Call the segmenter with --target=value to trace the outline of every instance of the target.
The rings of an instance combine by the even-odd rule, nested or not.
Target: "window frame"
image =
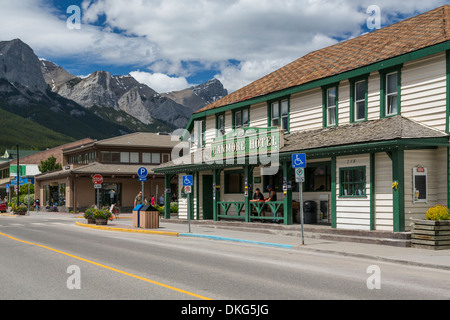
[[[367,196],[367,170],[366,166],[358,166],[356,167],[343,167],[339,168],[339,197],[348,198],[366,198]],[[355,171],[357,170],[363,170],[363,174],[364,180],[363,182],[354,182],[356,181],[348,182],[343,182],[344,172],[349,171]],[[346,184],[351,184],[353,188],[352,189],[353,193],[355,193],[355,185],[359,184],[363,184],[363,193],[362,195],[354,194],[349,194],[345,195],[344,193],[344,189],[343,185]]]
[[[232,111],[232,126],[233,130],[235,130],[241,128],[245,128],[250,126],[250,107],[248,106],[241,108]],[[241,115],[241,124],[239,125],[236,124],[236,115],[240,113]],[[244,124],[244,118],[243,116],[245,110],[247,112],[248,122],[247,124]]]
[[[323,107],[323,128],[331,127],[335,127],[339,125],[339,83],[334,83],[336,84],[332,84],[325,86],[322,87],[323,93],[322,91]],[[334,89],[333,88],[336,90],[335,103],[334,107],[335,111],[335,123],[330,125],[329,120],[329,109],[331,109],[328,103],[329,103],[329,97],[328,93],[330,89]]]
[[[284,133],[286,134],[290,132],[290,96],[286,96],[275,100],[268,101],[267,104],[267,109],[268,127],[278,127],[282,129],[284,129]],[[278,125],[273,125],[272,120],[273,122],[272,112],[273,108],[271,107],[275,104],[278,104],[278,111],[277,109],[278,114],[277,117]],[[283,117],[282,110],[283,102],[287,102],[287,114]],[[283,119],[286,119],[287,123],[287,125],[286,123],[287,128],[283,128]]]
[[[401,70],[404,65],[400,65],[391,68],[385,69],[379,71],[380,75],[380,118],[395,116],[401,114],[401,81],[402,83],[401,74],[402,76]],[[396,91],[397,99],[397,112],[389,114],[387,112],[388,105],[387,101],[388,97],[388,76],[393,74],[397,72],[397,93]]]
[[[226,120],[225,113],[218,113],[220,114],[216,114],[216,137],[219,137],[225,135],[225,126]],[[219,119],[222,118],[223,118],[223,122],[222,126],[224,127],[220,128],[219,125]]]
[[[350,80],[350,121],[351,123],[362,122],[367,121],[368,117],[368,96],[369,82],[368,80],[369,76],[368,74],[363,76],[351,79]],[[365,86],[364,101],[364,118],[358,119],[356,119],[356,114],[357,102],[363,100],[356,100],[356,95],[357,93],[356,88],[356,84],[363,82],[364,82]]]

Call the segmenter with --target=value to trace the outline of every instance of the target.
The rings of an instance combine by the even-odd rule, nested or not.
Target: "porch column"
[[[170,219],[170,208],[171,196],[171,192],[169,192],[171,187],[171,180],[173,176],[173,175],[165,173],[165,179],[164,202],[164,218],[166,219]]]
[[[244,189],[245,194],[244,198],[245,204],[245,222],[250,222],[250,218],[252,210],[250,202],[252,195],[252,189],[254,188],[249,188],[250,185],[253,185],[253,173],[254,165],[250,165],[252,166],[244,166],[244,171],[245,187],[244,185],[245,191]]]
[[[283,162],[282,167],[283,165],[283,197],[284,225],[293,225],[292,202],[292,167],[291,162]]]
[[[393,198],[393,232],[401,232],[405,231],[405,209],[404,186],[404,150],[400,149],[392,152],[392,162]]]
[[[220,189],[221,191],[220,184],[220,177],[221,169],[213,169],[213,183],[215,187],[214,191],[213,200],[213,219],[214,221],[218,221],[218,213],[219,208],[218,207],[218,203],[220,200]]]

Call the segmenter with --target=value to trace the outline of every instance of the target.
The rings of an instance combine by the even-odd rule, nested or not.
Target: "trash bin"
[[[158,229],[159,227],[159,213],[157,209],[150,205],[143,205],[140,211],[140,227],[146,229]]]
[[[317,223],[317,203],[314,201],[305,201],[304,204],[303,208],[304,210],[304,223],[307,224],[313,224]]]
[[[135,205],[137,206],[133,209],[132,213],[133,227],[139,227],[140,223],[140,212],[143,205]]]

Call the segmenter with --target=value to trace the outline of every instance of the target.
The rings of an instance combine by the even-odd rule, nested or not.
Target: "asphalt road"
[[[127,233],[89,229],[75,225],[76,218],[43,216],[7,217],[0,215],[0,299],[53,300],[103,300],[108,299],[123,300],[230,300],[373,299],[400,300],[405,299],[450,299],[450,272],[369,260],[289,249],[261,246],[250,244],[192,238]]]

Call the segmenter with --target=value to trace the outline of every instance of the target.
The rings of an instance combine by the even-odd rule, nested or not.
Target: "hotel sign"
[[[212,142],[211,149],[211,159],[217,159],[234,157],[263,154],[269,154],[277,152],[282,148],[284,140],[281,135],[283,131],[276,127],[262,128],[254,128],[250,127],[248,128],[241,128],[225,135],[217,138]]]

